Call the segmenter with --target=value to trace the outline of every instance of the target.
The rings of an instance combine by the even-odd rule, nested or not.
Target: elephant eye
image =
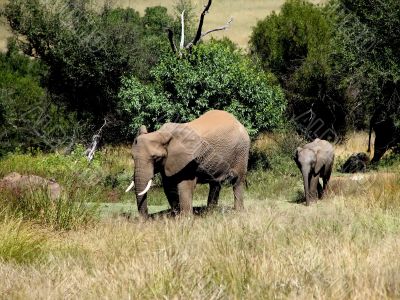
[[[137,139],[135,137],[134,144],[137,145]]]

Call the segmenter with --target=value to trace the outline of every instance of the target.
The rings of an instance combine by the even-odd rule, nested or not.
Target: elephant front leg
[[[311,175],[310,186],[310,200],[312,201],[316,201],[317,198],[318,200],[318,185],[320,185],[319,180],[319,175],[313,175],[312,177]]]
[[[221,188],[221,184],[219,183],[210,183],[210,189],[208,197],[207,206],[208,208],[212,208],[217,206],[218,205],[218,201]]]
[[[173,216],[174,215],[178,214],[180,209],[179,204],[179,196],[177,184],[168,180],[168,178],[163,176],[163,188],[168,201],[171,208],[171,212]]]
[[[242,210],[244,207],[243,201],[244,185],[244,179],[240,179],[236,181],[233,186],[234,200],[234,209],[237,210]]]
[[[193,180],[187,180],[181,181],[178,185],[179,200],[180,212],[183,215],[191,215],[193,212],[193,194],[195,187],[196,183],[196,179],[191,179]]]

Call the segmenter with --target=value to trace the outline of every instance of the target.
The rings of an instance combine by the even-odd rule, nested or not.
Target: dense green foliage
[[[365,129],[370,119],[374,114],[377,121],[391,118],[398,122],[400,103],[398,93],[399,88],[400,68],[399,44],[400,12],[398,1],[358,1],[336,0],[330,1],[328,5],[319,7],[300,0],[289,0],[283,6],[279,14],[274,13],[258,23],[252,34],[250,44],[252,54],[260,60],[266,70],[271,70],[277,74],[288,98],[288,118],[294,117],[298,129],[303,132],[310,138],[323,135],[331,130],[341,138],[348,128]],[[322,122],[313,126],[308,126],[310,120],[321,119]],[[318,127],[323,122],[324,127]]]
[[[400,108],[400,27],[400,2],[396,0],[379,1],[345,0],[334,0],[329,7],[335,26],[335,34],[333,42],[337,47],[332,57],[332,61],[335,65],[335,71],[341,75],[343,79],[341,84],[355,91],[357,102],[364,108],[364,112],[370,115],[376,115],[377,121],[392,118],[399,122]]]
[[[165,30],[169,26],[175,33],[175,39],[179,38],[180,26],[179,14],[184,8],[186,13],[186,43],[193,35],[193,8],[189,0],[177,1],[175,16],[168,15],[167,9],[159,6],[146,9],[143,16],[131,8],[114,8],[107,4],[97,9],[87,0],[57,1],[27,0],[10,0],[3,13],[18,39],[18,45],[11,44],[11,51],[1,57],[2,71],[1,83],[0,122],[2,134],[10,143],[2,153],[18,148],[36,147],[53,149],[65,144],[76,140],[78,123],[92,134],[106,116],[109,121],[104,140],[118,142],[130,139],[142,123],[154,129],[167,121],[188,121],[211,109],[223,109],[234,113],[246,126],[253,136],[259,132],[272,130],[293,119],[298,131],[310,139],[317,136],[333,140],[344,136],[349,128],[365,129],[369,118],[375,114],[380,119],[392,118],[398,124],[399,90],[399,4],[397,0],[367,2],[363,1],[332,0],[326,5],[317,6],[303,0],[287,0],[279,13],[273,13],[257,23],[253,30],[250,42],[250,59],[228,40],[204,42],[182,57],[173,56]],[[33,126],[38,119],[50,119],[45,125]],[[36,60],[30,60],[17,53],[19,49]],[[36,130],[47,126],[50,130],[43,132]]]
[[[179,23],[167,14],[166,8],[160,7],[147,8],[143,17],[133,9],[112,8],[106,4],[100,11],[92,10],[89,2],[84,0],[63,1],[17,0],[12,0],[6,5],[5,14],[12,29],[15,34],[25,38],[20,39],[24,52],[30,56],[37,57],[48,66],[47,87],[55,100],[66,103],[69,108],[78,112],[78,116],[90,117],[100,122],[105,115],[116,115],[116,97],[120,84],[120,77],[127,73],[134,74],[142,80],[149,80],[149,69],[156,64],[161,53],[168,51],[169,44],[164,31],[165,27],[179,28]]]
[[[274,13],[259,21],[253,31],[250,42],[251,53],[261,61],[265,69],[276,73],[285,91],[288,101],[288,109],[287,114],[288,118],[296,118],[297,128],[311,138],[318,136],[328,138],[331,130],[335,130],[335,135],[341,136],[345,135],[347,106],[341,91],[337,89],[336,80],[332,73],[330,55],[332,46],[331,42],[333,33],[332,26],[327,14],[323,8],[301,0],[289,0],[283,6],[279,14]],[[316,126],[318,130],[314,127],[308,128],[308,122],[303,121],[322,119],[323,127]]]
[[[69,144],[75,137],[77,123],[73,114],[68,113],[63,109],[53,104],[48,100],[45,89],[42,88],[41,81],[46,73],[46,67],[38,60],[32,60],[20,54],[12,41],[6,54],[0,53],[0,156],[17,148],[22,150],[30,148],[54,149]]]
[[[213,41],[194,48],[192,53],[183,59],[172,55],[167,55],[163,57],[158,65],[151,71],[154,81],[153,85],[142,85],[135,76],[124,78],[122,88],[119,94],[124,110],[131,116],[130,128],[131,132],[135,132],[141,124],[149,125],[152,129],[166,121],[176,121],[185,122],[193,119],[210,109],[221,109],[233,113],[249,130],[251,134],[266,130],[271,130],[283,124],[283,114],[286,104],[282,92],[271,73],[265,73],[239,52],[234,50],[229,44]]]

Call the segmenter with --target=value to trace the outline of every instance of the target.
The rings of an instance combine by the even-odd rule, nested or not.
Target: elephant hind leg
[[[207,206],[208,207],[210,208],[215,207],[218,205],[218,201],[221,188],[221,184],[219,183],[210,183],[210,189],[208,197]]]
[[[244,186],[245,182],[244,178],[240,178],[234,183],[233,187],[234,199],[234,208],[237,210],[241,210],[244,208],[243,201]]]
[[[328,170],[324,177],[323,178],[323,186],[320,198],[322,198],[328,187],[328,184],[331,176],[332,170],[332,165]]]
[[[318,180],[317,188],[318,198],[321,199],[323,195],[323,187],[319,181]]]

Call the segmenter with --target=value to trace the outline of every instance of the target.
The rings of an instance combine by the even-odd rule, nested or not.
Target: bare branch
[[[107,120],[105,117],[104,122],[104,123],[94,136],[92,138],[92,142],[89,148],[86,149],[85,153],[87,158],[89,162],[90,163],[94,157],[95,152],[97,149],[101,136],[103,129],[107,124]]]
[[[180,49],[184,49],[185,32],[184,17],[185,10],[183,10],[181,14],[181,36]]]
[[[186,48],[190,49],[192,46],[197,44],[201,38],[202,34],[202,29],[204,21],[205,16],[207,13],[212,3],[212,0],[208,0],[208,2],[203,11],[200,17],[199,24],[196,34],[192,42],[188,44]]]
[[[233,22],[233,18],[230,18],[228,22],[223,26],[207,31],[203,33],[201,33],[200,37],[199,41],[200,40],[205,36],[213,32],[225,30],[229,28],[231,23]],[[195,44],[192,42],[185,47],[190,50]]]
[[[173,38],[173,31],[169,28],[166,29],[166,30],[168,34],[168,37],[172,51],[176,54],[177,53],[177,49]]]
[[[208,34],[213,33],[211,32],[221,31],[225,30],[229,28],[231,23],[233,22],[233,18],[230,18],[228,22],[223,26],[213,29],[201,34],[201,38],[200,39],[207,35]]]
[[[184,16],[185,10],[182,11],[181,16],[181,35],[180,46],[178,50],[176,46],[173,37],[173,33],[171,29],[167,29],[169,41],[172,49],[175,54],[179,54],[180,58],[183,55],[182,50],[185,49],[191,50],[193,46],[197,44],[203,37],[213,32],[222,31],[228,29],[233,21],[233,18],[230,18],[228,22],[223,26],[204,32],[202,32],[205,16],[208,12],[212,4],[212,0],[208,0],[208,3],[204,6],[204,10],[201,14],[198,27],[196,34],[194,38],[190,43],[185,46],[184,44],[185,40],[185,31]]]

